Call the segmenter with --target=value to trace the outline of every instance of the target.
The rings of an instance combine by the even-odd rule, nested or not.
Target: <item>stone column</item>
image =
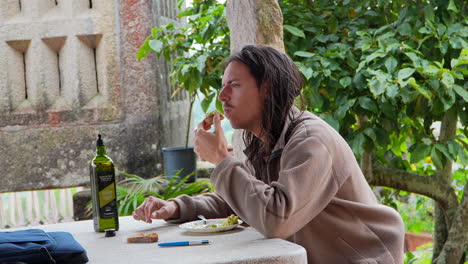
[[[248,44],[259,44],[271,46],[284,51],[283,34],[283,20],[282,13],[277,0],[243,0],[239,1],[227,1],[227,19],[230,30],[231,48],[231,53],[238,51],[244,46]],[[242,130],[235,130],[232,138],[234,155],[239,158],[244,159],[246,158],[242,151],[245,147],[242,138]]]

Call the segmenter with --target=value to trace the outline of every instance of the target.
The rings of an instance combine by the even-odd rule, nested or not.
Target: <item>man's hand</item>
[[[178,206],[176,202],[172,201],[167,201],[157,198],[153,196],[149,196],[151,197],[146,198],[144,202],[134,211],[132,215],[135,220],[141,220],[148,223],[152,223],[152,219],[159,219],[178,218],[180,214]]]
[[[217,165],[228,156],[227,144],[222,127],[221,128],[220,114],[216,113],[213,118],[213,122],[215,127],[215,131],[213,133],[207,132],[207,128],[211,127],[211,122],[210,118],[207,118],[200,123],[199,123],[197,128],[195,132],[194,145],[194,151],[203,159],[216,165]]]

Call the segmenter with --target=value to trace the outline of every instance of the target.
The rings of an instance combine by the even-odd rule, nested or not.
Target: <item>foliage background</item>
[[[309,110],[317,113],[340,132],[347,140],[358,158],[365,152],[377,151],[377,155],[382,163],[412,171],[417,169],[411,166],[429,156],[436,167],[441,169],[446,160],[457,160],[463,167],[468,164],[466,141],[468,118],[467,103],[468,99],[467,84],[464,78],[468,71],[466,67],[468,56],[467,44],[468,30],[466,18],[466,1],[365,1],[339,1],[335,4],[328,1],[293,1],[280,1],[284,13],[285,41],[288,53],[292,55],[307,80],[307,86],[304,92]],[[454,140],[439,142],[433,124],[441,121],[444,113],[450,110],[458,112],[461,129]]]

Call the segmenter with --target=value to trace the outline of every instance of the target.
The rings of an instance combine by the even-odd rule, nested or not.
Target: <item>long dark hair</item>
[[[247,157],[254,167],[257,174],[262,167],[263,161],[263,156],[270,154],[279,138],[286,121],[290,114],[290,110],[293,105],[295,99],[301,92],[303,85],[303,78],[297,67],[289,56],[271,47],[258,45],[249,45],[242,48],[242,50],[230,56],[227,61],[226,65],[234,61],[240,62],[246,65],[252,75],[256,79],[257,87],[260,89],[264,84],[266,86],[267,94],[264,104],[261,126],[263,131],[261,136],[267,140],[263,142],[252,133],[244,129],[243,139],[246,146],[245,153]]]

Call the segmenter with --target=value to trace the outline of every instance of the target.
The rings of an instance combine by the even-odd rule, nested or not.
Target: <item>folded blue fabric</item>
[[[0,263],[18,262],[22,262],[30,264],[39,264],[48,263],[59,264],[63,263],[80,264],[88,262],[86,251],[74,238],[69,232],[45,232],[40,229],[28,229],[8,232],[0,232]]]

